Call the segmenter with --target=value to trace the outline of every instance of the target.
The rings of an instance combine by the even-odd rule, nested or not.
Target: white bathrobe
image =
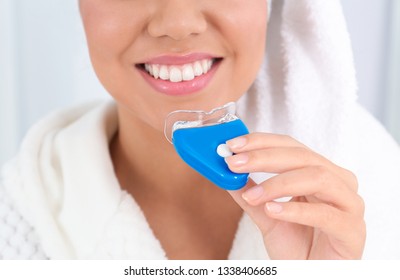
[[[397,200],[400,196],[400,148],[379,123],[356,103],[356,84],[350,43],[339,1],[286,0],[273,2],[269,29],[266,59],[256,81],[245,96],[238,102],[239,114],[252,131],[262,131],[288,134],[340,165],[353,171],[358,176],[360,193],[366,204],[367,241],[364,254],[364,259],[400,259],[400,204]],[[140,209],[131,196],[120,190],[109,155],[108,142],[117,129],[115,106],[112,102],[99,102],[80,106],[52,114],[31,129],[25,139],[17,156],[2,169],[0,185],[0,258],[41,258],[68,259],[72,258],[165,259],[165,253],[151,230]],[[245,214],[240,222],[229,259],[263,259],[268,257],[257,228]]]

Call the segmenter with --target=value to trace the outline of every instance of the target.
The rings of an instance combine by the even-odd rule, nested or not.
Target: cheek
[[[142,29],[143,20],[135,11],[139,10],[129,1],[91,0],[80,0],[80,6],[81,16],[85,30],[89,52],[93,68],[99,80],[106,89],[115,99],[119,99],[122,93],[126,93],[127,89],[124,85],[129,84],[129,80],[126,76],[131,74],[130,65],[131,60],[124,58],[127,51],[139,35]]]
[[[226,8],[220,21],[225,23],[225,29],[229,34],[230,39],[238,46],[246,46],[250,49],[256,48],[258,46],[264,47],[267,25],[268,9],[266,0],[252,0],[251,6],[247,1],[239,0],[231,0],[231,8]]]
[[[248,25],[248,28],[244,28],[237,32],[241,32],[241,40],[237,40],[236,43],[238,47],[238,58],[243,65],[246,65],[246,67],[240,67],[240,69],[249,75],[255,76],[259,69],[263,60],[263,57],[265,53],[266,33],[266,24],[261,23],[257,25],[253,23],[253,24]],[[252,30],[252,32],[248,32],[248,30]],[[249,33],[251,34],[249,37]]]
[[[247,16],[237,16],[236,19],[240,18],[241,20],[232,25],[229,26],[229,36],[232,47],[235,60],[235,70],[233,80],[236,84],[235,86],[239,87],[245,91],[248,89],[256,77],[264,57],[265,49],[267,26],[267,12],[266,7],[262,10],[246,9]],[[265,7],[261,5],[263,9]]]
[[[131,70],[133,63],[132,58],[128,55],[132,53],[132,47],[138,40],[146,22],[145,7],[136,7],[134,2],[128,1],[90,0],[80,0],[80,6],[81,16],[84,26],[92,65],[99,80],[108,92],[115,100],[123,111],[140,119],[161,131],[164,125],[163,119],[168,114],[170,109],[163,106],[158,106],[159,101],[145,95],[135,94],[138,92],[146,92],[147,88],[139,82],[141,79],[136,72]],[[136,11],[143,11],[140,15]]]
[[[122,54],[129,46],[141,30],[141,19],[138,18],[133,5],[129,5],[124,1],[89,0],[80,0],[80,6],[81,16],[85,30],[87,42],[92,59],[94,63],[98,63],[104,60],[114,59]]]
[[[259,62],[259,56],[264,54],[265,48],[266,37],[267,27],[267,5],[265,0],[254,0],[262,2],[259,6],[255,6],[244,11],[242,17],[237,17],[242,19],[235,27],[237,38],[241,38],[236,41],[237,45],[240,45],[244,52],[250,57],[254,57],[253,62]]]

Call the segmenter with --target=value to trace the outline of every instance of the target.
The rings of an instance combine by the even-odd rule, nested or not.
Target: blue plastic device
[[[233,120],[210,125],[196,127],[182,128],[178,128],[172,132],[172,142],[177,152],[186,163],[215,184],[220,187],[227,190],[237,190],[245,186],[248,180],[249,173],[238,174],[230,171],[224,159],[217,152],[217,147],[221,144],[225,144],[226,141],[239,136],[244,135],[249,133],[245,125],[239,118]]]

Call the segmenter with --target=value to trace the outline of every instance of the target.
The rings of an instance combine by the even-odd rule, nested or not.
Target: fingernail
[[[239,155],[235,155],[225,158],[226,161],[229,165],[239,167],[237,166],[241,166],[247,163],[249,158],[248,155],[244,154],[237,154]]]
[[[264,192],[264,188],[261,186],[256,186],[251,188],[242,194],[242,198],[247,201],[253,201],[258,199],[262,196]]]
[[[283,210],[283,209],[282,205],[274,202],[268,202],[270,203],[266,203],[266,207],[265,207],[267,211],[274,214],[278,214],[282,212]]]
[[[238,137],[227,141],[226,144],[230,147],[228,148],[234,149],[238,149],[243,147],[247,144],[247,140],[246,137]]]

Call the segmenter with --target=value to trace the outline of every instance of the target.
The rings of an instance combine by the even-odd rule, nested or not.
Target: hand
[[[231,171],[239,173],[264,172],[278,174],[258,185],[251,181],[242,190],[229,192],[235,200],[252,219],[261,231],[266,249],[271,259],[361,259],[366,237],[366,229],[364,219],[364,203],[361,197],[357,194],[358,184],[355,175],[349,171],[336,165],[292,138],[287,136],[262,133],[254,133],[230,140],[226,143],[235,154],[225,159]],[[293,197],[289,202],[274,202],[281,197]]]

